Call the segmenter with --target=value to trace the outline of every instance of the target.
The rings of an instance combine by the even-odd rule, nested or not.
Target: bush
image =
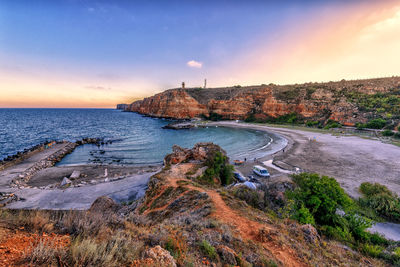
[[[397,195],[392,192],[385,186],[377,183],[373,184],[366,182],[361,184],[359,190],[364,196],[358,200],[361,206],[368,207],[374,210],[378,215],[390,220],[395,221],[400,221],[400,200]]]
[[[200,244],[200,248],[203,253],[209,258],[212,259],[216,259],[217,257],[217,253],[215,249],[207,240],[203,240]]]
[[[31,252],[25,252],[25,260],[33,266],[56,266],[59,259],[66,257],[66,253],[65,249],[57,247],[55,243],[49,242],[46,243],[41,239],[38,244],[32,248]]]
[[[204,114],[201,115],[204,119],[214,121],[218,121],[223,120],[223,116],[217,113],[212,112],[208,115],[210,116],[208,116]]]
[[[367,182],[365,182],[361,184],[359,190],[364,196],[369,197],[379,194],[387,194],[391,196],[394,196],[394,194],[385,186],[378,183],[374,183],[374,184]]]
[[[329,119],[324,127],[324,129],[337,128],[341,128],[342,126],[341,124],[333,120]]]
[[[310,224],[315,225],[315,221],[313,216],[310,212],[309,209],[305,208],[303,204],[298,210],[294,213],[293,218],[297,220],[299,223],[304,224]]]
[[[100,242],[96,240],[88,238],[83,239],[77,238],[71,245],[70,252],[70,261],[72,266],[107,266],[128,265],[138,258],[143,245],[142,243],[133,241],[130,237],[117,233],[110,239],[106,241]]]
[[[335,227],[331,226],[326,226],[326,225],[321,227],[321,231],[329,238],[350,242],[354,241],[353,240],[353,237],[347,228],[342,228],[338,226]]]
[[[246,203],[255,208],[263,210],[265,207],[265,201],[263,192],[258,191],[250,189],[245,186],[237,186],[239,187],[234,187],[233,192],[234,196],[240,199],[245,201]]]
[[[337,209],[345,209],[353,203],[340,186],[335,179],[327,176],[319,176],[318,174],[302,173],[292,176],[294,181],[299,186],[293,191],[288,192],[288,197],[295,200],[295,205],[298,210],[305,208],[309,210],[310,214],[314,217],[315,222],[321,225],[335,225],[335,220],[339,215],[335,214]]]
[[[374,257],[377,257],[382,253],[383,249],[382,247],[378,245],[364,244],[362,247],[362,252],[367,255]]]
[[[310,121],[306,122],[306,124],[307,127],[311,127],[318,126],[319,125],[319,121]]]
[[[169,251],[174,258],[178,263],[182,263],[185,261],[186,255],[188,249],[187,244],[185,240],[182,236],[181,234],[177,233],[172,236],[169,236],[165,244],[165,249]]]
[[[377,118],[379,119],[374,119],[369,121],[369,122],[365,124],[365,128],[376,129],[380,129],[384,128],[387,122],[385,122],[387,121],[381,118]]]
[[[368,240],[371,244],[385,246],[389,245],[389,241],[380,234],[378,233],[372,233],[366,232]]]
[[[249,122],[266,123],[285,124],[298,124],[303,123],[304,120],[303,120],[302,116],[294,112],[291,113],[276,117],[271,117],[263,119],[255,117],[255,114],[250,114],[245,120],[245,122]]]
[[[369,233],[365,231],[367,229],[372,226],[372,221],[366,218],[359,215],[353,213],[345,216],[347,224],[348,230],[352,233],[353,237],[357,240],[369,241]]]
[[[208,167],[204,173],[199,179],[206,182],[206,183],[213,184],[215,179],[219,180],[222,185],[227,185],[232,183],[233,179],[233,166],[229,164],[228,157],[218,151],[206,161],[206,166]]]
[[[382,130],[382,135],[385,136],[393,136],[394,134],[394,132],[390,130],[384,130],[383,132]]]
[[[400,257],[400,247],[398,247],[394,250],[394,254],[398,257]]]
[[[394,134],[394,137],[398,139],[400,139],[400,132],[398,132]]]

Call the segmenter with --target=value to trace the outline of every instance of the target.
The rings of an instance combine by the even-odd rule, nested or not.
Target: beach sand
[[[252,129],[266,131],[273,134],[277,134],[287,139],[287,145],[283,152],[281,144],[274,144],[279,151],[271,155],[267,155],[256,160],[258,164],[273,159],[273,162],[284,169],[292,170],[297,167],[304,171],[317,173],[334,177],[351,197],[356,198],[360,196],[358,189],[361,183],[365,182],[378,183],[385,185],[394,192],[400,192],[400,147],[377,140],[363,138],[356,136],[334,135],[328,132],[324,133],[285,128],[280,128],[263,125],[227,121],[225,122],[213,122],[208,124],[228,127],[232,127]],[[251,171],[251,167],[256,164],[253,159],[248,159],[247,163],[238,168],[246,175]],[[271,173],[272,178],[277,177],[287,177],[288,174],[282,173],[275,169],[268,168]]]

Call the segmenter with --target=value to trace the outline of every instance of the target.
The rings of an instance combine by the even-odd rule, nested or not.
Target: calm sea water
[[[160,128],[171,121],[146,117],[133,113],[110,109],[0,109],[0,159],[47,140],[67,140],[74,141],[86,137],[97,137],[114,141],[110,144],[98,147],[94,145],[86,145],[78,147],[74,152],[64,158],[58,165],[64,165],[88,163],[123,164],[141,165],[161,163],[165,155],[171,152],[171,147],[175,144],[185,147],[191,147],[198,142],[213,142],[225,149],[231,158],[242,158],[248,156],[250,151],[256,151],[269,143],[271,139],[266,133],[257,131],[219,127],[199,128],[177,131]]]

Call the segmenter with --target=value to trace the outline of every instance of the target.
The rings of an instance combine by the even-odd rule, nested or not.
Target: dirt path
[[[279,260],[286,266],[308,266],[299,259],[291,249],[279,246],[277,242],[271,241],[260,241],[259,236],[260,229],[269,230],[275,230],[272,225],[263,224],[250,220],[243,215],[229,207],[222,198],[220,194],[214,190],[210,189],[206,189],[189,184],[181,185],[189,189],[207,193],[214,205],[215,209],[211,215],[209,215],[225,223],[234,227],[243,239],[252,240],[258,242],[262,242],[264,247],[268,250]],[[166,183],[158,195],[161,195],[166,188],[170,186],[174,187],[178,187],[178,181],[187,178],[183,175],[192,169],[193,169],[194,165],[189,163],[190,164],[180,164],[171,166],[171,169],[165,174],[167,174],[165,178]],[[164,205],[163,207],[150,210],[152,211],[165,209],[168,205]],[[184,192],[179,197],[188,192]]]

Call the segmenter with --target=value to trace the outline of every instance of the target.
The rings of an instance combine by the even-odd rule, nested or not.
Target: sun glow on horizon
[[[238,25],[243,28],[239,33],[232,29],[230,22],[218,28],[213,15],[201,22],[194,19],[190,29],[172,19],[169,26],[158,25],[159,21],[142,22],[136,25],[135,17],[120,8],[109,8],[108,13],[98,8],[89,7],[78,12],[87,12],[80,18],[90,25],[96,14],[101,17],[98,21],[113,30],[112,20],[108,21],[102,16],[118,11],[126,17],[126,24],[139,29],[131,34],[135,37],[132,46],[137,46],[141,37],[158,41],[158,36],[165,35],[169,43],[156,43],[151,46],[144,42],[144,47],[121,48],[130,31],[126,30],[113,36],[95,36],[89,32],[71,40],[77,47],[70,51],[62,52],[67,46],[49,30],[49,36],[55,36],[47,41],[54,46],[58,45],[61,50],[40,50],[41,39],[36,40],[29,51],[16,47],[14,53],[8,53],[2,43],[12,29],[6,29],[0,25],[0,107],[29,107],[112,108],[119,103],[128,103],[170,88],[177,88],[183,80],[188,87],[201,86],[206,77],[208,87],[239,85],[252,85],[265,83],[288,84],[308,82],[323,82],[345,79],[357,79],[398,76],[400,68],[400,6],[396,1],[363,2],[357,1],[346,3],[334,0],[329,4],[320,4],[315,3],[305,11],[300,3],[288,9],[284,22],[276,25],[262,25],[256,30],[250,27],[257,24],[257,20]],[[139,30],[147,23],[160,29],[153,35]],[[103,47],[95,42],[98,38],[116,39]],[[194,30],[203,22],[205,34]],[[225,37],[215,41],[210,36],[218,36],[227,31]],[[66,34],[72,26],[61,24]],[[249,30],[255,38],[241,37],[245,33],[250,35]],[[229,37],[238,43],[222,42]],[[181,28],[185,30],[186,38],[181,38]],[[194,11],[187,7],[189,19]],[[236,18],[236,10],[232,7],[232,17]],[[22,31],[18,38],[27,38]],[[80,42],[87,47],[81,49]]]

